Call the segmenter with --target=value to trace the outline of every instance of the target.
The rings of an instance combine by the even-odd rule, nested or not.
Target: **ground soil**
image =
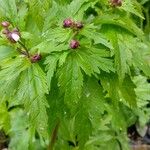
[[[4,133],[3,131],[0,131],[0,150],[5,150],[3,149],[7,148],[8,142],[8,138]]]
[[[144,136],[143,137],[139,134],[137,130],[136,125],[132,125],[132,126],[128,128],[128,136],[130,140],[131,149],[134,150],[150,150],[150,127],[148,124],[147,128],[147,131],[146,131]]]

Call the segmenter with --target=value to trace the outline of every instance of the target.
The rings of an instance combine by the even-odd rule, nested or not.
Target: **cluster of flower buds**
[[[69,18],[67,20],[66,18],[63,22],[63,27],[66,28],[80,29],[82,29],[84,26],[82,22],[76,22]]]
[[[16,28],[15,28],[11,30],[9,29],[10,23],[6,21],[3,21],[1,24],[1,26],[5,29],[1,32],[6,35],[6,37],[11,43],[15,43],[19,41],[21,36],[19,30]]]
[[[17,43],[20,39],[21,35],[18,29],[16,28],[11,29],[13,28],[9,26],[11,25],[9,22],[5,21],[4,20],[1,24],[2,28],[3,26],[3,30],[2,32],[11,43]],[[32,63],[35,63],[41,60],[42,56],[39,54],[30,55],[28,52],[29,51],[24,50],[20,50],[19,48],[17,49],[22,55],[23,53],[23,55],[28,57]]]
[[[76,22],[69,18],[68,18],[64,20],[63,23],[63,27],[65,28],[69,28],[73,29],[77,34],[78,32],[78,31],[84,27],[83,23],[81,22]],[[71,40],[70,44],[70,48],[73,49],[77,49],[80,45],[79,41],[78,41],[74,39],[72,40]]]
[[[115,7],[119,7],[122,6],[122,0],[110,0],[110,2],[111,6]]]

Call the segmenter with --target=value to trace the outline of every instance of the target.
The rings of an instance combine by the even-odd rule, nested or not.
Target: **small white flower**
[[[13,40],[17,42],[18,41],[20,40],[20,36],[18,34],[14,33],[12,33],[11,36]]]

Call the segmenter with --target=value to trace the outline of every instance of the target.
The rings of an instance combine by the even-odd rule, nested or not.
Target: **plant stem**
[[[118,142],[119,148],[121,150],[123,150],[122,146],[120,141],[116,138],[117,144]],[[117,136],[117,132],[115,132],[115,136]]]
[[[58,121],[52,133],[51,139],[47,150],[53,150],[55,142],[56,142],[57,134],[58,134],[58,130],[60,122]]]
[[[20,41],[17,42],[23,47],[26,52],[27,57],[29,58],[30,57],[27,47]]]
[[[75,31],[72,37],[75,38],[75,37],[78,33],[78,31]]]
[[[121,143],[117,138],[117,142],[119,146],[119,149],[122,150],[123,150]]]

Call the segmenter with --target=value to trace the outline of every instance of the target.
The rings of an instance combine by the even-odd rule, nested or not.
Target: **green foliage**
[[[123,0],[121,6],[112,6],[109,0],[7,0],[0,0],[0,22],[7,21],[11,24],[8,28],[10,31],[11,35],[4,34],[4,27],[0,26],[0,121],[0,130],[4,130],[10,139],[8,147],[12,150],[40,150],[44,149],[53,150],[117,150],[121,149],[125,150],[129,150],[129,140],[127,136],[127,128],[138,121],[139,126],[142,127],[149,121],[150,116],[150,112],[147,107],[150,99],[150,84],[147,82],[150,77],[150,43],[149,5],[149,1],[145,0]],[[19,41],[13,41],[12,33],[14,28],[18,28],[17,34],[19,37]],[[71,48],[70,43],[73,39],[80,43],[76,48]],[[64,20],[69,19],[73,22],[69,28],[64,26]],[[84,27],[77,27],[78,23]]]
[[[29,115],[31,122],[30,122],[33,129],[33,130],[36,128],[40,135],[44,136],[42,137],[47,137],[47,130],[46,132],[47,126],[47,122],[48,120],[46,110],[47,105],[48,107],[47,101],[45,95],[46,94],[48,93],[48,87],[46,81],[46,76],[42,69],[40,68],[38,64],[33,64],[35,65],[31,65],[30,68],[29,68],[23,72],[22,73],[20,79],[20,84],[18,88],[17,93],[15,98],[22,103],[23,103],[24,106]],[[43,117],[44,115],[44,119]]]

